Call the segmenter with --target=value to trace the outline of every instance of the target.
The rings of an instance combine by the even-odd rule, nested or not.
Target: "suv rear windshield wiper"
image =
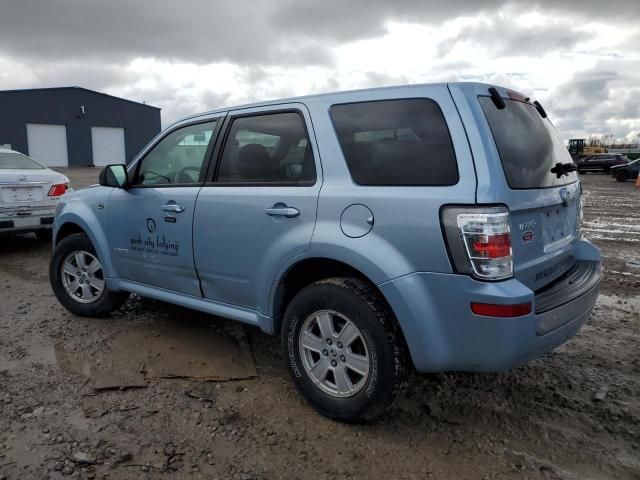
[[[577,166],[573,163],[559,163],[554,164],[556,165],[550,169],[551,173],[555,173],[558,179],[564,176],[568,176],[570,172],[577,171]]]

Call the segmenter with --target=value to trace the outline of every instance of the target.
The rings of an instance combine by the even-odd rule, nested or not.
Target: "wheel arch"
[[[280,334],[282,319],[287,306],[293,297],[305,287],[319,280],[335,277],[354,277],[363,281],[380,294],[381,298],[386,302],[392,312],[393,310],[387,299],[372,279],[361,270],[343,261],[328,257],[316,256],[299,259],[287,267],[276,280],[272,289],[271,304],[272,329],[274,334]]]
[[[97,220],[90,210],[87,212],[66,212],[57,218],[54,227],[54,248],[62,240],[70,235],[81,233],[86,235],[90,240],[97,253],[104,270],[105,277],[116,277],[117,275],[113,268],[106,235],[98,219]]]
[[[60,241],[69,236],[75,234],[87,234],[85,230],[76,223],[72,222],[66,222],[58,227],[54,240],[54,245],[57,245]]]

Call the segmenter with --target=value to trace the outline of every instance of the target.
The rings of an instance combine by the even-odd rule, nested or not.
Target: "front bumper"
[[[528,362],[545,354],[573,337],[589,318],[598,296],[602,272],[598,249],[586,240],[580,240],[574,252],[577,261],[596,262],[597,266],[591,274],[589,288],[574,292],[555,307],[536,314],[536,294],[518,280],[512,279],[500,282],[482,282],[463,275],[429,273],[414,273],[380,285],[380,289],[389,302],[401,325],[416,369],[421,372],[466,371],[503,371]],[[471,302],[494,304],[516,304],[532,302],[532,313],[524,316],[509,318],[486,317],[474,315],[469,307]]]

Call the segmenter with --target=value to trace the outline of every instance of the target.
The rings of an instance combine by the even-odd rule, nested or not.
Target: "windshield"
[[[22,154],[18,153],[14,153],[0,152],[0,169],[44,169],[44,167],[30,158]]]
[[[551,170],[557,163],[572,163],[571,157],[557,131],[550,121],[540,115],[534,105],[519,101],[505,99],[506,107],[500,111],[489,97],[480,96],[479,100],[492,132],[509,186],[513,189],[531,189],[561,186],[577,181],[577,173],[571,172],[558,178]]]

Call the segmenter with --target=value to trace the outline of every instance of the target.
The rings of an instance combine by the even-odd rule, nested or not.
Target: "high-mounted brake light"
[[[518,92],[517,92],[509,90],[508,89],[507,94],[510,99],[527,103],[529,103],[530,99],[530,98]]]
[[[457,272],[470,274],[480,279],[489,280],[500,280],[512,277],[513,273],[513,261],[511,244],[510,219],[508,210],[503,207],[446,207],[442,213],[442,223],[452,260]]]
[[[68,184],[62,183],[64,184],[56,184],[52,185],[48,193],[48,196],[52,197],[56,197],[61,196],[65,194],[68,188]]]

